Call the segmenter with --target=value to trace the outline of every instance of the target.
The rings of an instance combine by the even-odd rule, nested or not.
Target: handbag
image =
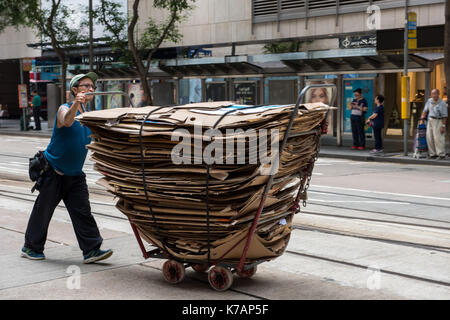
[[[43,151],[38,151],[34,156],[33,158],[29,158],[29,176],[32,182],[36,181],[35,185],[32,187],[31,192],[33,193],[35,189],[39,190],[42,183],[44,171],[45,173],[50,167],[50,166],[46,158]]]

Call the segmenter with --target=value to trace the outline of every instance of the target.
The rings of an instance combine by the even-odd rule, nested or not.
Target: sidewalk
[[[41,129],[43,130],[37,131],[33,130],[21,131],[20,128],[20,119],[0,119],[0,134],[13,135],[29,136],[36,137],[51,137],[52,133],[52,127],[50,130],[48,127],[48,121],[41,121]],[[29,124],[32,127],[34,127],[34,121]]]
[[[428,159],[424,158],[420,159],[413,158],[413,145],[414,141],[411,137],[408,141],[408,156],[403,156],[403,141],[399,139],[386,138],[383,142],[384,146],[384,155],[373,155],[369,153],[373,146],[373,139],[367,139],[367,150],[351,150],[352,141],[350,137],[343,136],[343,146],[339,147],[336,146],[336,137],[328,136],[322,136],[320,155],[322,157],[347,159],[361,161],[366,161],[389,162],[411,164],[422,164],[444,166],[450,166],[450,158],[447,153],[447,158],[443,160]],[[41,121],[41,131],[30,130],[26,131],[20,131],[19,119],[0,119],[0,134],[36,137],[46,137],[50,139],[53,129],[49,129],[47,121]]]
[[[383,140],[384,153],[380,155],[373,155],[369,152],[373,149],[374,139],[366,139],[366,150],[355,150],[351,149],[352,144],[352,140],[351,136],[344,136],[342,140],[342,146],[338,147],[337,144],[336,137],[328,136],[322,136],[321,143],[320,156],[323,157],[347,159],[361,161],[367,161],[388,162],[410,164],[421,164],[443,166],[450,166],[450,158],[447,152],[447,159],[441,160],[422,158],[418,159],[413,157],[414,143],[414,138],[408,138],[408,156],[405,156],[403,152],[403,140],[394,138],[387,138]],[[446,150],[449,150],[448,141]]]

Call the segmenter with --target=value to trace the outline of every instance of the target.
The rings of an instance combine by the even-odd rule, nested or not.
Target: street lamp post
[[[89,69],[91,73],[93,70],[93,32],[92,5],[92,0],[89,0]]]
[[[409,1],[405,0],[405,16],[404,39],[404,77],[408,77],[408,9]],[[404,154],[406,157],[408,154],[408,131],[409,133],[408,124],[408,120],[406,116],[404,116],[403,142],[403,146]],[[408,113],[409,107],[409,86],[407,81],[406,97],[401,97],[406,99],[406,113]]]

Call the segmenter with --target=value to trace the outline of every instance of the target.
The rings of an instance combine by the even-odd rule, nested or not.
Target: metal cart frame
[[[153,212],[148,196],[146,185],[145,169],[142,134],[144,124],[153,113],[168,106],[163,106],[152,110],[148,113],[142,123],[139,134],[143,185],[146,199],[159,238],[162,243],[161,247],[154,243],[155,249],[147,251],[137,228],[135,224],[129,220],[131,227],[145,259],[153,258],[168,259],[163,266],[163,273],[166,280],[171,283],[177,283],[183,280],[185,273],[185,268],[191,267],[198,272],[206,272],[209,268],[208,277],[210,285],[215,289],[219,291],[227,290],[231,286],[233,279],[232,272],[236,272],[240,277],[249,278],[255,274],[257,265],[268,260],[258,260],[246,264],[247,255],[260,217],[264,208],[264,203],[273,183],[274,177],[274,169],[278,167],[281,155],[288,138],[305,135],[316,134],[316,141],[317,147],[315,155],[310,160],[305,169],[300,172],[301,179],[298,193],[290,210],[292,215],[300,211],[300,199],[306,206],[307,192],[315,160],[318,156],[320,145],[320,138],[323,127],[323,123],[311,131],[291,135],[290,131],[299,108],[305,97],[307,91],[312,88],[337,87],[333,84],[313,84],[307,86],[300,92],[280,146],[275,161],[272,165],[270,175],[263,192],[259,206],[247,235],[240,240],[219,258],[211,260],[210,256],[209,207],[209,190],[210,164],[206,165],[207,173],[205,194],[206,198],[207,227],[208,235],[208,260],[202,260],[180,259],[171,255],[168,251],[163,239],[160,235],[158,223]],[[222,260],[225,256],[246,239],[242,255],[238,263]],[[251,106],[244,108],[231,110],[222,115],[213,126],[214,130],[223,118],[234,112],[256,108],[261,106]],[[120,90],[112,92],[100,92],[88,93],[91,95],[126,94]],[[333,95],[330,105],[334,104],[336,94]],[[128,97],[132,106],[134,106],[129,96]],[[327,121],[328,112],[324,121]]]

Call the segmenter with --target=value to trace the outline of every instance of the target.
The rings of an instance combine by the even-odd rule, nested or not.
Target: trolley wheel
[[[237,275],[241,278],[250,278],[255,274],[257,270],[257,266],[255,264],[255,266],[251,268],[246,270],[240,271],[237,268],[236,271]]]
[[[177,261],[173,260],[167,260],[164,264],[162,269],[164,278],[170,283],[171,283],[175,284],[180,282],[184,279],[185,275],[185,268],[183,264]]]
[[[207,264],[196,264],[192,265],[192,270],[193,268],[196,272],[200,273],[204,273],[209,270],[209,265]]]
[[[212,288],[218,291],[224,291],[231,287],[231,286],[233,282],[233,275],[230,270],[224,267],[218,266],[214,266],[208,273],[208,280]]]

